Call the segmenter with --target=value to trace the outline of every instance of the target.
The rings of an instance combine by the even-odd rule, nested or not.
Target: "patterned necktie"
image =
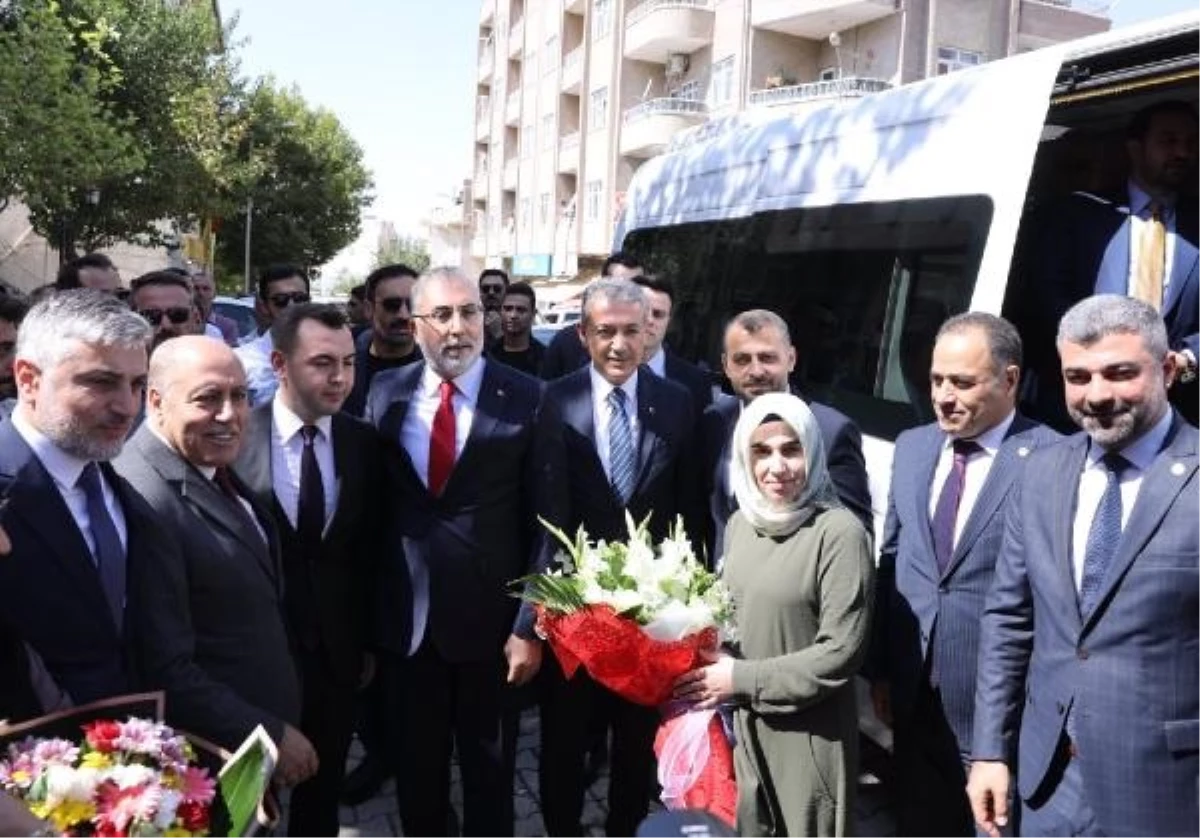
[[[297,512],[297,531],[307,546],[315,546],[320,542],[324,530],[325,518],[325,497],[321,471],[315,452],[315,440],[318,430],[315,426],[307,425],[302,427],[300,432],[303,439]]]
[[[968,460],[971,455],[981,450],[981,446],[973,440],[955,439],[952,444],[953,452],[953,461],[951,469],[943,485],[935,507],[932,525],[935,554],[939,572],[944,573],[950,564],[954,548],[957,517],[963,491]]]
[[[1084,616],[1088,615],[1094,607],[1108,568],[1119,545],[1122,531],[1122,501],[1120,487],[1120,475],[1131,464],[1119,454],[1109,452],[1100,460],[1106,472],[1107,484],[1090,527],[1085,548],[1082,576],[1079,593],[1080,614]]]
[[[89,526],[95,547],[95,560],[104,594],[119,632],[122,628],[126,583],[126,554],[116,527],[104,499],[100,469],[94,461],[85,466],[76,484],[85,494]]]
[[[623,505],[628,503],[634,488],[636,460],[632,433],[626,409],[626,395],[620,387],[610,390],[607,399],[610,410],[609,429],[609,452],[610,484]]]
[[[1150,215],[1143,223],[1139,244],[1139,255],[1132,296],[1160,310],[1162,306],[1166,248],[1166,227],[1164,221],[1162,205],[1157,202],[1152,202],[1149,207]]]
[[[433,496],[441,495],[454,465],[456,452],[456,423],[453,405],[455,386],[451,381],[443,380],[439,387],[440,402],[434,417],[430,439],[428,471],[428,489]]]

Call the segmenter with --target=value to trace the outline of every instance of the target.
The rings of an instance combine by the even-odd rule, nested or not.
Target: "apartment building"
[[[610,250],[614,224],[633,173],[646,159],[664,150],[677,132],[744,109],[803,109],[833,97],[858,96],[1110,28],[1097,3],[1080,0],[482,0],[479,24],[474,164],[466,216],[472,260],[530,278],[574,275],[593,271]]]

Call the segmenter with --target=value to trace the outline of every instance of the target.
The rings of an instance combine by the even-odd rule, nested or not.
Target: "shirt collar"
[[[472,404],[477,403],[482,384],[482,380],[485,369],[485,359],[480,355],[467,370],[452,380],[458,393],[464,397]],[[421,390],[426,398],[434,398],[438,397],[440,385],[443,379],[427,362],[422,375]]]
[[[666,358],[664,349],[660,346],[656,353],[646,362],[646,366],[648,366],[652,372],[661,377],[666,377],[665,368],[665,362]]]
[[[283,403],[277,391],[272,401],[272,411],[273,425],[282,443],[286,445],[299,433],[305,424],[292,410]],[[327,441],[331,439],[332,416],[322,416],[314,423],[320,435]]]
[[[979,445],[988,455],[994,457],[1004,440],[1015,417],[1015,410],[1012,410],[1003,420],[984,432],[974,437],[972,441]],[[944,447],[948,448],[952,446],[954,438],[947,434]]]
[[[1174,411],[1168,408],[1161,419],[1148,431],[1118,452],[1126,460],[1141,472],[1147,471],[1158,454],[1162,449],[1174,418]],[[1095,466],[1107,452],[1099,445],[1093,444],[1089,446],[1088,467]]]
[[[1149,217],[1149,207],[1154,198],[1134,182],[1131,178],[1128,182],[1129,208],[1131,214],[1140,217]],[[1173,213],[1173,200],[1163,203],[1162,219],[1164,223]]]
[[[57,484],[68,489],[74,489],[84,469],[90,461],[79,458],[64,451],[24,418],[22,409],[18,406],[10,417],[15,430],[19,433]]]
[[[602,376],[593,363],[588,366],[593,393],[600,403],[606,402],[609,392],[618,388]],[[619,388],[625,392],[627,404],[632,405],[636,403],[637,382],[639,370],[635,370],[633,374]]]

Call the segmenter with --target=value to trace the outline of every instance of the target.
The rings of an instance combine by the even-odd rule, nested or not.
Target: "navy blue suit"
[[[390,493],[382,526],[392,528],[401,549],[383,556],[383,581],[379,587],[379,644],[396,659],[408,658],[387,673],[393,717],[401,722],[405,757],[400,768],[401,813],[405,834],[444,834],[449,811],[450,742],[453,734],[464,776],[472,776],[464,792],[464,834],[513,834],[512,773],[515,760],[516,717],[509,706],[504,645],[511,632],[532,639],[532,613],[510,595],[509,582],[535,570],[539,543],[534,451],[541,382],[512,368],[480,358],[485,367],[469,436],[440,496],[431,495],[402,443],[402,426],[427,365],[423,362],[377,374],[372,382],[364,417],[383,435]],[[414,607],[428,607],[422,643],[411,655]]]
[[[0,519],[13,544],[12,555],[0,558],[0,612],[43,659],[54,680],[79,704],[130,692],[139,687],[138,669],[129,639],[134,632],[136,604],[127,601],[124,626],[115,625],[88,545],[50,475],[9,420],[0,422],[0,489],[9,499],[0,514]],[[162,538],[151,511],[130,486],[105,463],[100,469],[119,499],[127,526],[127,590],[133,590],[140,568],[158,562],[157,546]]]
[[[902,834],[964,834],[972,828],[965,795],[964,761],[969,758],[974,710],[976,665],[979,639],[979,621],[1000,547],[1006,503],[1012,488],[1031,452],[1060,438],[1056,432],[1016,414],[997,452],[944,572],[938,568],[929,511],[936,468],[948,436],[934,423],[904,432],[896,440],[887,515],[880,555],[877,582],[871,678],[889,683],[896,738],[896,774],[899,781]]]
[[[591,539],[627,540],[626,510],[639,522],[652,512],[649,528],[655,541],[664,537],[678,514],[683,516],[688,533],[697,537],[703,524],[692,432],[694,416],[690,395],[682,386],[640,368],[635,387],[639,434],[637,478],[629,504],[623,504],[610,484],[596,448],[590,365],[548,385],[538,426],[540,482],[548,489],[546,519],[569,534],[584,526]],[[546,693],[542,711],[541,797],[547,832],[552,835],[578,835],[584,795],[584,757],[587,747],[587,721],[597,704],[608,698],[582,671],[566,682],[556,660],[544,666]],[[611,701],[613,732],[607,835],[632,835],[648,810],[654,761],[652,747],[658,712],[617,699]]]
[[[1200,832],[1196,791],[1200,773],[1200,636],[1200,540],[1198,536],[1197,431],[1175,416],[1163,448],[1147,471],[1092,609],[1085,619],[1079,612],[1072,556],[1072,532],[1081,475],[1090,443],[1083,433],[1035,452],[1026,464],[1010,504],[994,582],[983,613],[972,751],[976,760],[1008,760],[1015,768],[1020,797],[1036,805],[1053,790],[1062,767],[1067,716],[1072,715],[1075,758],[1099,832],[1106,835],[1194,835]]]

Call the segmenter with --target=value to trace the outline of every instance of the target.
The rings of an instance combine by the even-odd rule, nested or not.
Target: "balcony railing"
[[[885,80],[869,78],[847,77],[845,78],[751,91],[748,98],[748,104],[754,106],[778,106],[829,98],[856,97],[891,89],[891,83]]]
[[[490,96],[477,96],[477,110],[476,117],[477,121],[483,121],[489,119],[491,114]]]
[[[574,149],[579,146],[580,138],[580,131],[575,131],[560,137],[560,146],[561,150],[566,151]]]
[[[582,60],[583,52],[583,45],[581,44],[564,55],[562,61],[562,69],[564,73],[578,66]]]
[[[667,8],[683,8],[706,9],[712,8],[712,0],[643,0],[643,2],[629,10],[626,16],[626,29],[655,11]]]
[[[626,125],[653,115],[681,115],[690,114],[703,115],[707,114],[708,109],[705,102],[698,100],[670,97],[664,97],[646,101],[624,111],[623,120]]]

